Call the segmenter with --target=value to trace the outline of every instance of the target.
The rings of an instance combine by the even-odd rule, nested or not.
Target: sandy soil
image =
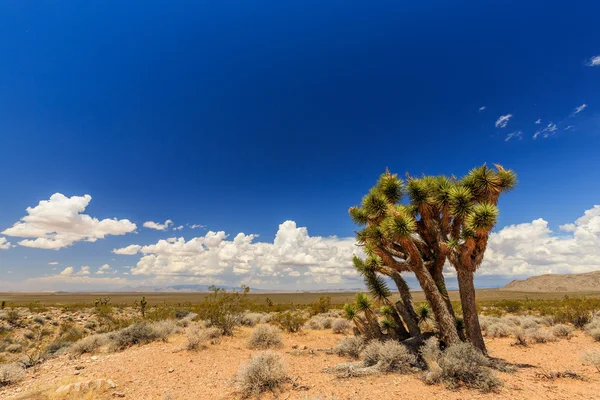
[[[308,386],[308,390],[294,390],[290,384],[278,393],[263,395],[264,399],[378,399],[447,399],[600,399],[600,373],[580,361],[582,351],[594,349],[600,350],[600,344],[581,333],[569,340],[523,347],[511,346],[512,339],[494,339],[487,342],[490,355],[523,366],[514,374],[498,373],[505,385],[498,393],[482,393],[469,389],[449,390],[442,386],[429,386],[422,382],[419,374],[405,375],[393,374],[344,379],[322,372],[325,368],[348,360],[320,350],[333,347],[343,335],[334,335],[328,330],[284,335],[284,348],[277,350],[285,361],[289,375],[300,385]],[[185,343],[184,335],[176,335],[167,343],[157,343],[136,347],[114,354],[85,355],[80,359],[70,360],[66,355],[47,361],[30,374],[23,382],[0,391],[0,399],[44,399],[51,398],[34,393],[53,393],[61,384],[96,379],[111,379],[119,386],[112,390],[84,398],[113,398],[115,390],[130,399],[239,399],[235,386],[235,377],[239,367],[259,351],[246,349],[245,344],[252,328],[242,328],[234,338],[224,338],[222,342],[197,352],[181,350]],[[535,376],[542,371],[560,371],[571,370],[584,376],[584,381],[563,378],[549,381]],[[295,350],[295,344],[301,349],[306,346],[307,350]],[[85,368],[77,370],[77,365]]]

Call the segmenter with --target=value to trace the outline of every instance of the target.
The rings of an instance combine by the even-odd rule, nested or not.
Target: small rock
[[[75,370],[81,370],[85,368],[85,366],[81,365],[77,365],[76,367],[75,365]]]
[[[125,393],[121,392],[113,392],[112,395],[114,397],[118,397],[122,398],[125,397]]]
[[[302,347],[302,350],[307,350],[308,349],[308,345],[307,347],[306,345]]]
[[[74,370],[74,375],[78,375],[81,373],[79,372],[81,371],[77,370],[75,372]]]
[[[296,349],[299,347],[297,346],[299,345],[295,344],[293,346],[292,344],[292,349]]]
[[[174,368],[169,368],[168,372],[170,373],[174,372]]]
[[[99,358],[96,356],[91,356],[90,359],[95,361],[96,360]]]

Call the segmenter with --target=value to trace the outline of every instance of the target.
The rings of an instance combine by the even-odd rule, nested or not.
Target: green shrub
[[[331,307],[331,297],[327,296],[320,296],[318,300],[310,304],[309,309],[310,315],[312,316],[323,313],[327,313]]]
[[[242,287],[242,291],[235,291],[229,292],[223,289],[211,287],[212,292],[204,299],[199,314],[200,318],[206,321],[207,325],[221,329],[223,335],[231,336],[235,327],[240,325],[249,303],[247,296],[249,289],[248,287]]]
[[[285,311],[277,313],[271,317],[271,322],[279,326],[283,330],[287,332],[292,333],[299,332],[307,319],[301,311],[295,310],[297,311]]]

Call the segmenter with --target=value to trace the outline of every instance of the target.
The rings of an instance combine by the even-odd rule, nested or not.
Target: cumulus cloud
[[[154,276],[158,275],[212,277],[227,281],[252,279],[256,282],[268,282],[297,281],[299,276],[306,282],[331,284],[342,283],[348,278],[356,279],[357,275],[352,266],[352,255],[359,250],[356,246],[354,238],[347,238],[310,236],[306,227],[298,227],[294,221],[286,221],[280,225],[273,242],[256,242],[258,235],[239,233],[232,239],[223,231],[218,232],[208,231],[206,235],[193,238],[187,241],[183,238],[174,238],[160,240],[155,244],[140,247],[139,251],[142,255],[136,266],[131,269],[132,275]]]
[[[505,128],[512,117],[512,114],[506,114],[508,115],[503,115],[499,117],[495,123],[495,127],[498,128]]]
[[[522,131],[515,131],[510,133],[506,136],[505,141],[508,141],[514,138],[520,140],[522,139]]]
[[[129,246],[122,248],[118,249],[114,249],[111,251],[115,254],[124,255],[134,255],[139,252],[142,246],[138,245],[130,245]]]
[[[193,229],[202,228],[206,228],[206,226],[205,225],[197,224],[191,224],[193,225],[188,225],[189,228]]]
[[[5,250],[10,248],[11,247],[11,243],[4,237],[0,237],[0,250]]]
[[[587,106],[587,104],[582,104],[574,109],[573,114],[574,115],[575,115],[583,111]]]
[[[178,226],[171,229],[174,231],[178,231],[183,229],[185,227],[182,225],[180,226]]]
[[[487,107],[485,106],[483,106],[479,108],[479,110],[480,112],[485,110]]]
[[[541,119],[539,119],[535,121],[535,124],[541,124],[542,120],[541,122]]]
[[[90,274],[90,267],[88,266],[84,266],[80,267],[80,270],[76,272],[73,266],[67,266],[63,271],[59,273],[59,275],[64,277],[79,276],[85,276]]]
[[[600,263],[600,205],[595,205],[573,223],[565,224],[558,227],[564,234],[557,234],[548,227],[548,222],[541,218],[535,220],[531,222],[508,226],[495,233],[491,234],[484,260],[479,272],[483,275],[515,276],[529,276],[550,273],[581,273],[597,270]]]
[[[163,224],[152,221],[147,221],[143,223],[143,227],[151,229],[160,230],[164,231],[168,229],[169,226],[173,225],[173,221],[171,220],[166,220]]]
[[[533,139],[537,139],[538,136],[542,135],[543,138],[547,138],[555,134],[556,131],[558,130],[557,125],[552,122],[550,122],[547,126],[542,129],[535,132],[533,136]]]
[[[89,195],[67,197],[60,193],[55,193],[47,200],[41,200],[37,206],[26,208],[27,214],[21,220],[1,233],[15,237],[28,238],[17,243],[22,246],[56,250],[70,246],[74,243],[80,241],[94,242],[108,235],[122,235],[132,232],[136,229],[136,225],[126,219],[105,219],[101,220],[82,213],[93,198]]]
[[[587,64],[589,66],[600,66],[600,55],[592,57],[591,57]]]
[[[113,269],[108,264],[104,264],[98,269],[96,273],[97,275],[101,275],[110,273],[114,273]]]

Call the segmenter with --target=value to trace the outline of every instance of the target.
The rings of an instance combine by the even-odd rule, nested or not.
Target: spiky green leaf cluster
[[[471,212],[467,217],[466,222],[466,228],[476,233],[487,232],[492,229],[496,222],[499,214],[498,208],[494,205],[489,203],[479,203],[474,206]]]
[[[380,310],[381,315],[386,316],[392,316],[395,312],[393,308],[389,305],[385,305],[381,307]]]
[[[344,313],[344,318],[349,319],[347,320],[352,320],[357,317],[357,312],[355,307],[353,304],[347,303],[343,305]]]
[[[369,273],[365,275],[365,283],[372,297],[379,301],[382,301],[392,295],[385,281],[382,276],[375,273]]]
[[[365,311],[370,310],[372,306],[372,302],[371,301],[366,294],[360,292],[356,294],[356,308],[361,311]]]
[[[416,222],[412,215],[407,212],[405,207],[401,206],[394,206],[390,214],[383,221],[381,227],[384,236],[391,240],[395,240],[407,238],[415,232],[416,228]]]
[[[389,332],[393,331],[396,327],[397,326],[395,321],[391,318],[387,317],[381,320],[381,327],[385,332]]]
[[[389,203],[397,203],[402,199],[403,195],[404,188],[402,180],[401,181],[395,173],[393,175],[386,171],[386,173],[382,174],[377,182],[376,189],[385,196]]]

